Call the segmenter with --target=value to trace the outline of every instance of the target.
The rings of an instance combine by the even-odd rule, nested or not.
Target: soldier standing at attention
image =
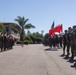
[[[71,55],[70,54],[70,40],[71,42],[70,37],[71,27],[68,28],[68,32],[66,38],[66,39],[67,51],[67,56]]]
[[[3,37],[3,39],[4,51],[6,50],[6,34],[4,34]]]
[[[3,49],[3,34],[1,33],[0,41],[1,43],[0,42],[1,48],[1,53]]]
[[[71,41],[71,50],[72,56],[71,54],[72,61],[74,59],[74,55],[76,50],[76,26],[73,26],[72,34]]]
[[[67,30],[65,30],[65,35],[64,33],[62,40],[63,38],[63,55],[65,55],[65,49],[67,45],[67,41],[66,43],[67,39],[66,41],[67,34]]]
[[[48,43],[49,42],[50,49],[52,49],[52,37],[50,35],[48,39],[49,39]]]
[[[61,49],[62,47],[62,35],[60,35],[59,38],[59,42]]]
[[[10,38],[10,44],[12,50],[14,43],[14,41],[13,36],[10,35],[9,40]]]

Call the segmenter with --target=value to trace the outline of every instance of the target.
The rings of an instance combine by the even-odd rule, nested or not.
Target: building
[[[15,23],[7,22],[2,22],[2,23],[4,26],[4,33],[8,33],[8,34],[13,36],[14,39],[19,40],[20,40],[20,34],[21,28],[17,25]]]

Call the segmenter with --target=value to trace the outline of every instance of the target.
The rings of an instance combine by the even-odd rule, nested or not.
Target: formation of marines
[[[69,27],[68,30],[65,30],[65,34],[63,36],[63,41],[62,39],[63,43],[63,55],[65,55],[65,50],[67,54],[67,57],[69,57],[70,53],[71,55],[71,59],[73,60],[76,54],[76,25],[72,26],[74,27]],[[70,52],[71,49],[71,53]]]
[[[70,54],[72,60],[73,60],[76,54],[76,25],[72,26],[74,27],[69,27],[68,29],[64,31],[64,34],[58,34],[60,35],[55,34],[52,38],[52,36],[46,36],[49,38],[46,38],[45,43],[46,44],[47,42],[50,47],[50,48],[57,47],[55,48],[59,47],[63,49],[63,54],[62,52],[63,57],[65,54],[68,58]]]
[[[14,41],[13,36],[6,34],[8,33],[5,34],[1,33],[0,40],[0,44],[1,52],[7,50],[8,49],[12,49],[14,44]]]

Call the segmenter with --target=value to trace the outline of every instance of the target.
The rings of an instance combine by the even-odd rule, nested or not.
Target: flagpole
[[[61,35],[63,35],[63,23],[62,25],[61,23],[62,27]]]

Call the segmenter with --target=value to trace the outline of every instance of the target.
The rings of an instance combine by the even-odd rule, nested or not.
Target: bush
[[[24,40],[31,40],[30,36],[25,36]]]
[[[24,43],[25,44],[32,44],[33,42],[31,38],[29,37],[31,36],[25,36]]]
[[[23,44],[29,44],[28,40],[27,40],[23,42],[25,43]]]
[[[4,26],[1,22],[0,24],[0,32],[3,32],[4,28]]]
[[[42,43],[42,38],[38,37],[36,37],[37,44],[38,43]]]
[[[23,42],[21,41],[17,41],[16,45],[17,44],[21,44]]]
[[[32,44],[34,42],[31,40],[26,40],[25,39],[24,44]]]

